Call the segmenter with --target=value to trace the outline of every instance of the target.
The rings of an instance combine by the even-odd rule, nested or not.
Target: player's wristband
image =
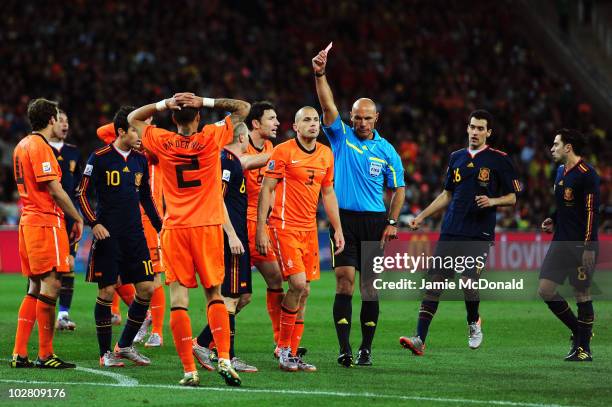
[[[160,112],[163,111],[167,110],[166,99],[163,99],[155,104],[155,106],[156,110]]]
[[[202,97],[202,103],[203,107],[212,108],[214,108],[215,103],[215,99],[213,98]]]
[[[316,77],[320,77],[325,76],[326,72],[324,71],[320,72],[315,72],[315,74],[314,74]]]

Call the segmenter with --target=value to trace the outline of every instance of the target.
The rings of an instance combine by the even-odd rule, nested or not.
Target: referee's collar
[[[380,135],[376,129],[372,130],[374,135],[372,139],[366,139],[364,140],[358,137],[354,129],[355,128],[352,128],[354,136],[360,141],[362,142],[371,141],[379,141],[383,140],[382,136],[380,136]]]

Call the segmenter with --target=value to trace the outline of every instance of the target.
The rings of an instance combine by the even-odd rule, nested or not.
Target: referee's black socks
[[[362,336],[362,342],[359,349],[364,349],[371,350],[373,340],[377,325],[379,313],[379,301],[362,301],[360,317]]]
[[[352,312],[352,296],[344,294],[336,294],[333,309],[333,316],[340,348],[340,353],[349,353],[351,350],[349,339],[351,326]]]
[[[562,296],[557,293],[553,299],[545,302],[549,308],[557,317],[560,320],[571,330],[574,336],[578,335],[578,321],[575,315],[567,302]],[[592,311],[592,305],[591,308]]]

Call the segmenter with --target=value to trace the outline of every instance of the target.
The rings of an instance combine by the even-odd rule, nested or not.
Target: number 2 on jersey
[[[186,181],[184,177],[184,171],[197,170],[199,169],[199,162],[197,156],[187,156],[178,156],[182,158],[186,158],[190,160],[190,164],[180,164],[175,166],[177,179],[177,186],[180,188],[187,188],[201,186],[201,182],[199,179]]]

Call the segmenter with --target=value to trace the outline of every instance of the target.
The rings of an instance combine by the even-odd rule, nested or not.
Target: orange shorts
[[[156,231],[149,219],[143,219],[143,224],[144,232],[152,263],[153,273],[159,273],[164,271],[164,266],[162,260],[161,250],[160,245],[160,240]]]
[[[277,260],[275,253],[273,251],[269,251],[265,256],[259,253],[256,248],[256,235],[257,221],[247,220],[248,237],[249,245],[250,258],[251,266],[266,262],[276,262]],[[270,237],[270,231],[268,227],[268,234]]]
[[[207,288],[222,284],[224,277],[224,238],[222,225],[211,225],[185,228],[165,229],[161,231],[161,250],[164,261],[167,285],[175,281],[186,287],[191,288],[197,288],[196,273],[199,277],[200,283]]]
[[[54,271],[62,273],[70,271],[69,260],[69,245],[68,236],[63,223],[62,228],[47,226],[19,225],[19,251],[22,274],[28,278]]]
[[[320,276],[319,249],[318,242],[318,233],[316,230],[310,231],[298,231],[284,230],[270,227],[271,242],[279,263],[283,277],[286,280],[288,276],[304,272],[308,281],[318,280]]]

